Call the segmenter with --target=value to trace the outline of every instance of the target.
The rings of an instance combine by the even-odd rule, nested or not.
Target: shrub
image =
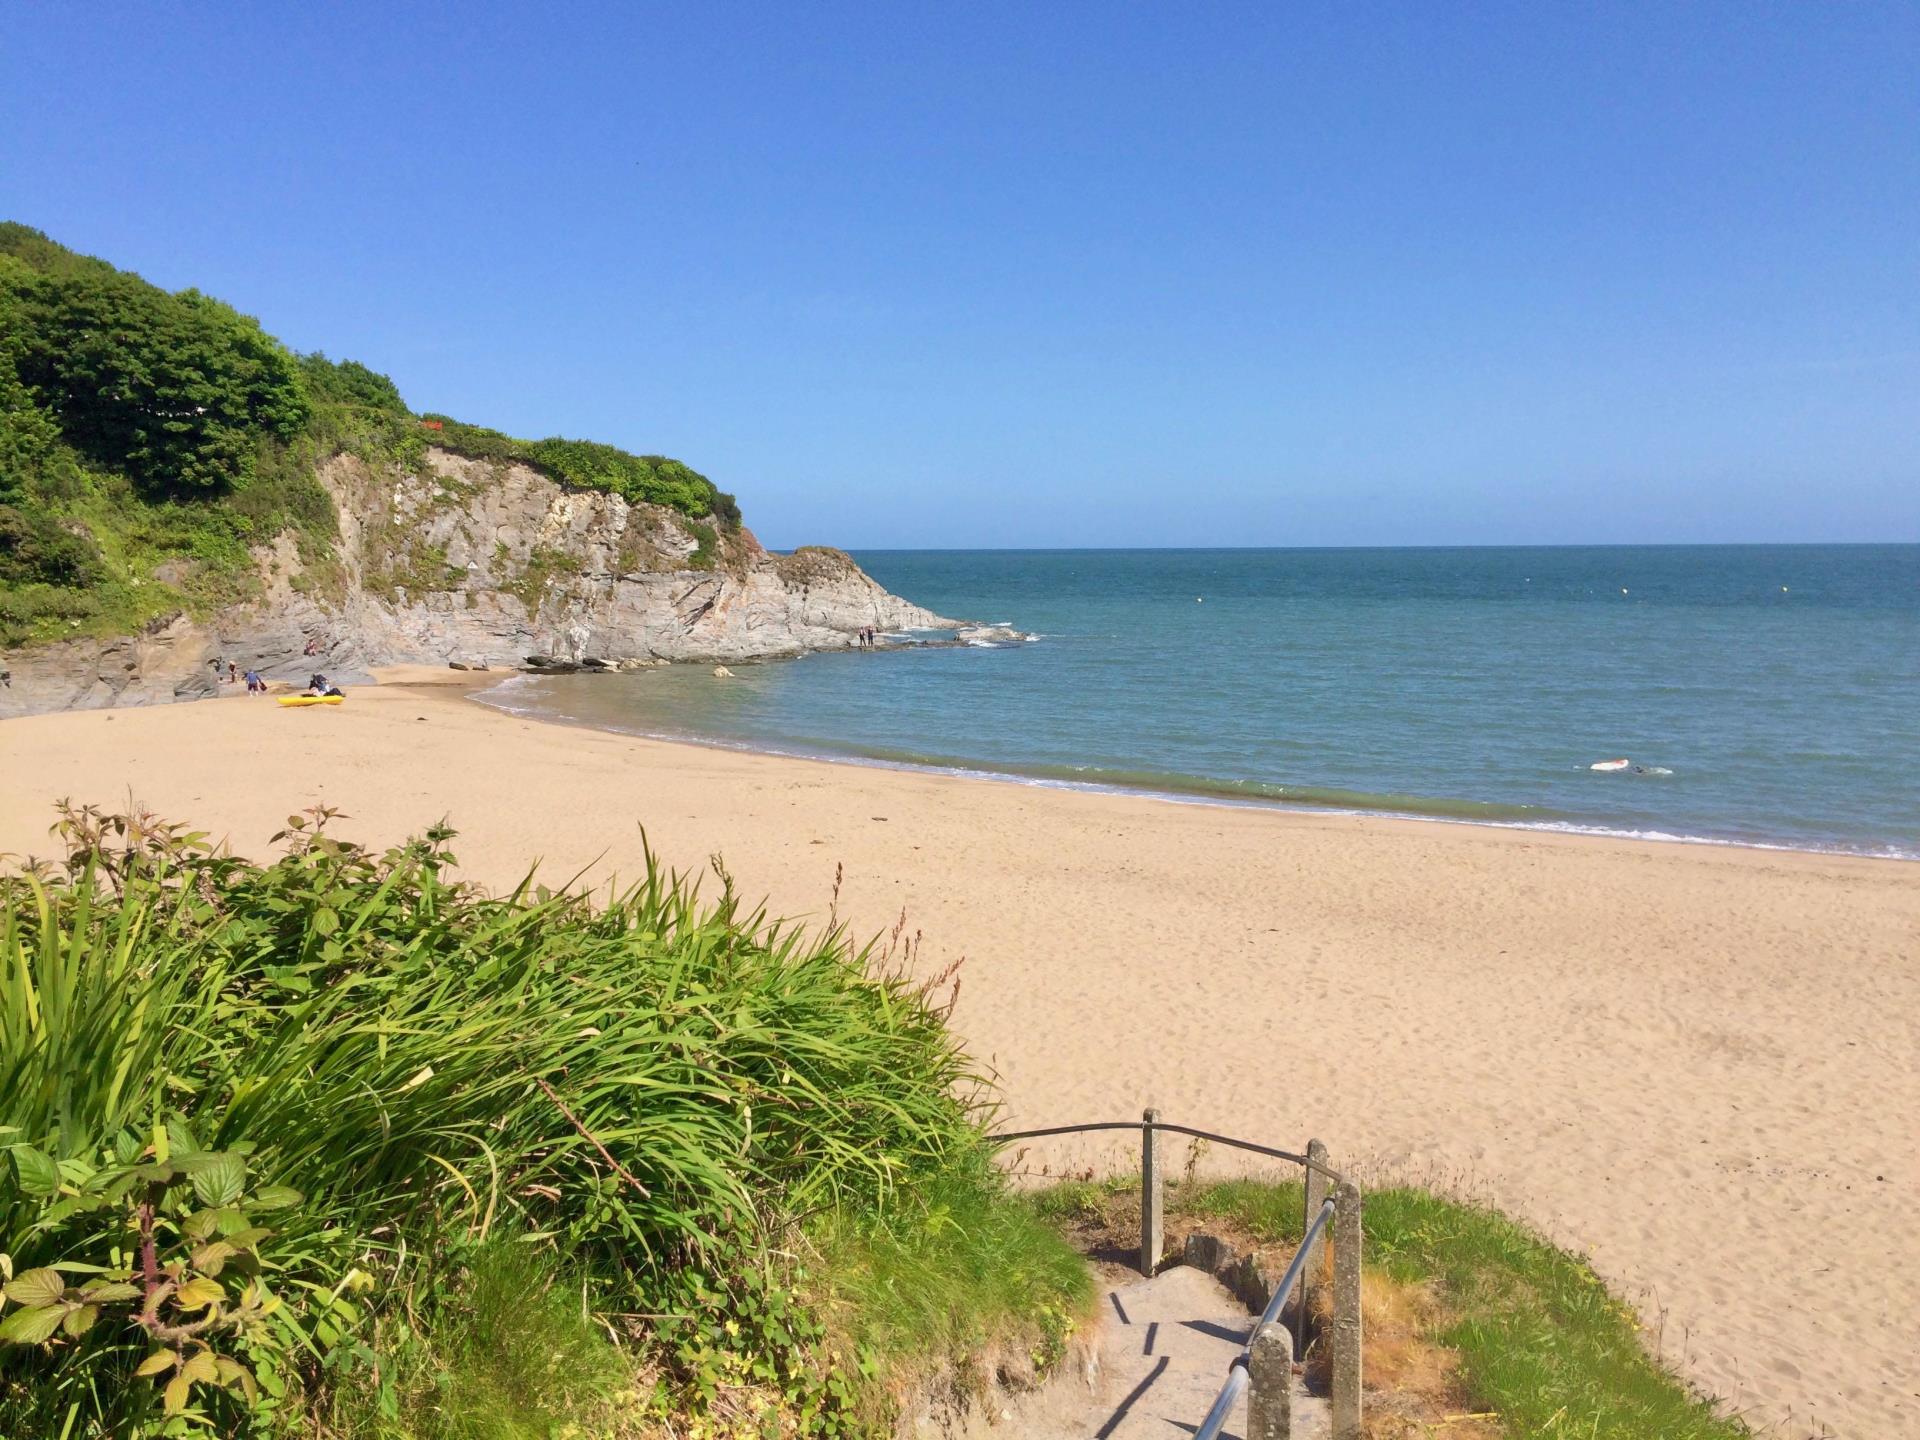
[[[0,585],[24,585],[37,583],[78,588],[92,583],[98,576],[98,551],[89,538],[64,528],[54,517],[42,511],[29,515],[10,505],[0,504]]]
[[[172,294],[101,262],[47,258],[45,236],[28,241],[14,234],[15,251],[0,268],[0,304],[13,336],[7,347],[15,376],[57,422],[65,439],[95,462],[124,471],[150,494],[223,492],[248,475],[255,447],[264,437],[292,438],[305,424],[309,407],[292,355],[252,319],[193,289]],[[39,269],[19,257],[41,256]]]
[[[402,416],[411,415],[391,377],[352,360],[332,361],[322,352],[316,351],[298,356],[299,368],[310,398],[316,404],[349,405]]]
[[[839,931],[805,935],[657,867],[603,905],[531,883],[491,899],[449,879],[445,830],[376,856],[326,833],[329,811],[288,818],[289,854],[265,867],[211,852],[200,838],[148,819],[63,809],[66,862],[0,881],[0,1149],[0,1244],[17,1274],[58,1270],[59,1325],[19,1321],[0,1351],[0,1433],[66,1433],[147,1436],[167,1425],[168,1384],[195,1368],[174,1420],[300,1431],[300,1418],[377,1375],[392,1384],[401,1317],[459,1290],[458,1268],[494,1235],[523,1236],[593,1313],[653,1318],[622,1331],[661,1414],[753,1388],[821,1434],[855,1413],[861,1372],[836,1357],[788,1255],[804,1224],[875,1235],[937,1195],[959,1194],[975,1218],[1000,1203],[974,1109],[958,1095],[973,1075],[924,992],[872,969]],[[226,1338],[182,1332],[162,1296],[160,1338],[118,1289],[120,1311],[67,1331],[65,1318],[91,1304],[79,1277],[103,1275],[150,1298],[153,1272],[179,1296],[201,1276],[227,1287],[202,1310]],[[1057,1268],[993,1273],[998,1311],[1066,1312]],[[151,1267],[123,1240],[147,1203],[161,1249]],[[173,1358],[140,1375],[159,1337]]]

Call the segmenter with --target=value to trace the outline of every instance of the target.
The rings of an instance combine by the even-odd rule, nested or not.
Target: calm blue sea
[[[1920,857],[1920,545],[1138,551],[865,552],[856,557],[885,586],[944,615],[1011,624],[1042,637],[1022,646],[822,655],[736,669],[732,682],[693,666],[636,675],[517,679],[490,698],[512,708],[597,726],[791,752],[994,773],[1045,783],[1128,787],[1196,799],[1376,811],[1445,819]],[[1596,774],[1590,764],[1615,757],[1644,768]]]

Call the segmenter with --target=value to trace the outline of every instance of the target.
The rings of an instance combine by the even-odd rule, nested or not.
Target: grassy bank
[[[983,1144],[973,1076],[935,1002],[838,933],[804,934],[652,867],[634,889],[598,902],[529,885],[492,899],[450,882],[444,832],[376,856],[332,837],[321,814],[290,818],[285,857],[264,867],[213,854],[178,828],[81,811],[64,815],[65,862],[0,881],[0,1221],[9,1276],[0,1334],[0,1434],[128,1437],[192,1432],[408,1437],[767,1433],[851,1435],[881,1428],[916,1386],[974,1384],[974,1357],[994,1349],[1049,1361],[1086,1305],[1086,1273],[1065,1245],[1004,1192]]]
[[[1447,1434],[1496,1433],[1517,1440],[1741,1440],[1751,1432],[1690,1392],[1643,1344],[1632,1308],[1612,1295],[1587,1263],[1493,1210],[1409,1186],[1369,1190],[1365,1196],[1366,1313],[1370,1362],[1369,1385],[1402,1377],[1442,1401]],[[1169,1237],[1204,1228],[1259,1247],[1272,1246],[1277,1274],[1304,1233],[1304,1193],[1299,1181],[1236,1180],[1172,1185],[1168,1195]],[[1041,1212],[1060,1222],[1127,1232],[1129,1216],[1138,1217],[1138,1189],[1073,1181],[1042,1192]],[[1418,1435],[1428,1430],[1417,1424],[1376,1433]]]

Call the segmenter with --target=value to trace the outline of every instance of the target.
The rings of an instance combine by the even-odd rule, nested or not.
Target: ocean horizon
[[[901,646],[738,666],[730,680],[695,665],[624,675],[518,676],[479,698],[512,712],[631,733],[788,754],[994,777],[1041,785],[1142,792],[1190,802],[1274,806],[1672,840],[1920,859],[1920,544],[854,551],[855,558],[885,587],[944,616],[1018,628],[1032,639],[997,646]]]

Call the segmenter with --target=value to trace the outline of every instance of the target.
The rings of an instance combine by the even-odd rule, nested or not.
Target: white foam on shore
[[[1920,860],[1920,850],[1895,846],[1851,847],[1840,844],[1792,843],[1600,825],[1567,820],[1480,819],[1391,809],[1291,803],[1282,798],[1211,795],[1026,774],[978,766],[937,764],[781,746],[777,744],[579,720],[519,701],[538,699],[539,690],[523,697],[518,691],[535,687],[540,677],[522,674],[466,698],[520,717],[674,744],[687,744],[734,752],[1021,785],[1033,788],[1140,797],[1175,804],[1237,809],[1281,810],[1294,814],[1373,818],[1678,844],[1914,862]],[[509,699],[500,693],[511,689],[517,692]]]

